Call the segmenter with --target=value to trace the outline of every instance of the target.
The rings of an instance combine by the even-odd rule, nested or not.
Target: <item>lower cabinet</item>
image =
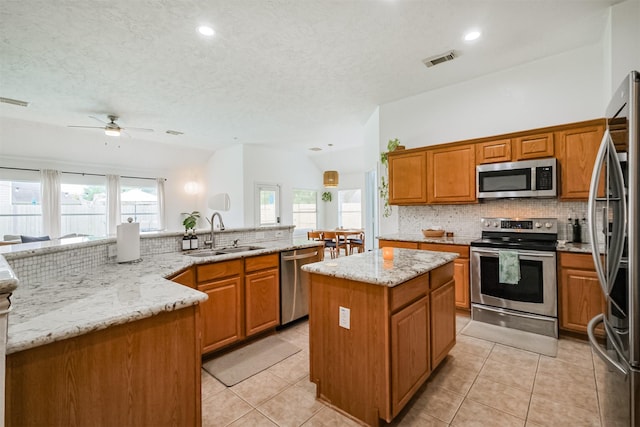
[[[279,310],[279,254],[275,253],[240,259],[199,265],[175,275],[172,280],[188,286],[193,281],[198,290],[207,294],[209,298],[200,305],[200,332],[202,339],[202,353],[209,353],[239,342],[254,335],[276,327],[280,323]]]
[[[392,384],[392,406],[395,412],[397,408],[402,408],[413,395],[415,385],[425,378],[431,371],[430,367],[429,306],[429,297],[425,296],[414,303],[391,316],[391,340]]]
[[[568,331],[586,333],[588,322],[596,315],[605,311],[605,301],[593,262],[592,255],[560,252],[559,257],[559,270],[560,328]],[[603,331],[596,329],[597,334],[604,336]]]
[[[437,366],[446,356],[455,343],[456,327],[455,302],[455,290],[454,281],[452,280],[439,288],[431,291],[431,327],[432,331],[431,340],[431,362],[433,366]]]

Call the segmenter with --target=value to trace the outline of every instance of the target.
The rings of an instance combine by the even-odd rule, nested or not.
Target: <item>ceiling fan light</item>
[[[323,175],[323,181],[324,187],[338,187],[339,181],[339,176],[337,171],[325,171]]]
[[[105,131],[105,135],[110,136],[120,136],[120,129],[114,129],[106,128]]]

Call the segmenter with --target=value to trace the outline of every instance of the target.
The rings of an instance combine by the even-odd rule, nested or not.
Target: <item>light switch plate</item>
[[[339,309],[339,326],[344,328],[346,329],[350,329],[350,309],[340,306]]]

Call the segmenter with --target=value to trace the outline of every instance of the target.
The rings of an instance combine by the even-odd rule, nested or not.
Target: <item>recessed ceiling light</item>
[[[205,36],[212,36],[216,33],[215,32],[212,27],[206,26],[201,26],[197,29],[199,33]]]
[[[464,39],[466,41],[471,41],[475,40],[479,38],[481,34],[479,31],[472,31],[465,34]]]

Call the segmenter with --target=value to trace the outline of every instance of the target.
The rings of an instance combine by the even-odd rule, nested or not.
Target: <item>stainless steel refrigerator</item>
[[[606,425],[640,426],[640,290],[639,285],[640,229],[638,216],[640,212],[640,137],[639,99],[640,95],[640,75],[636,70],[628,75],[614,94],[606,110],[607,127],[597,157],[591,181],[588,209],[589,229],[597,275],[606,299],[606,311],[593,318],[588,325],[589,340],[594,351],[605,362],[596,364],[596,377],[600,409]],[[601,344],[596,340],[594,330],[601,323],[604,327],[607,343]]]

